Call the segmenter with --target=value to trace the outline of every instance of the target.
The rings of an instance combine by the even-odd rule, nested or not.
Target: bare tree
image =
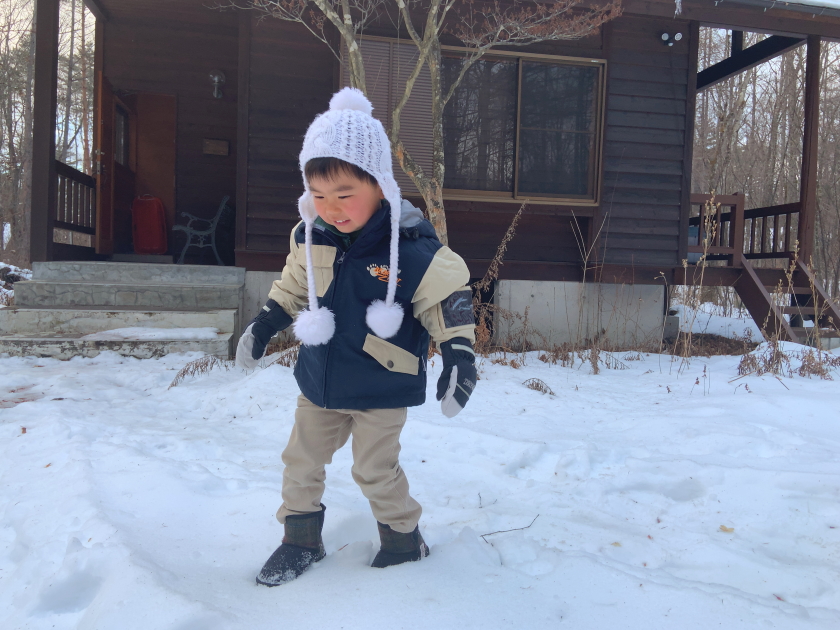
[[[480,2],[476,0],[235,0],[225,6],[252,9],[264,15],[301,24],[328,46],[337,58],[348,65],[351,85],[368,94],[361,40],[366,27],[384,17],[391,19],[397,31],[404,31],[417,48],[417,59],[407,78],[404,91],[394,102],[388,132],[393,154],[424,200],[428,216],[442,243],[448,242],[443,196],[445,170],[443,121],[444,109],[468,72],[487,52],[497,47],[518,47],[543,42],[580,39],[598,30],[604,23],[620,14],[620,0],[606,0],[606,4],[594,6],[581,0],[556,0],[549,2],[518,0]],[[426,172],[412,156],[400,137],[402,115],[417,80],[424,67],[428,69],[431,81],[432,157],[431,172]],[[457,39],[465,48],[460,71],[448,85],[444,86],[440,37],[449,35]],[[347,56],[341,56],[341,47]]]
[[[32,121],[35,41],[34,34],[34,3],[30,0],[7,0],[0,3],[0,260],[20,266],[29,266],[29,234],[32,152]],[[81,170],[90,173],[90,147],[89,142],[92,120],[92,77],[86,70],[92,66],[94,47],[94,21],[88,19],[87,10],[79,0],[64,0],[61,6],[59,77],[58,92],[61,96],[56,128],[57,136],[56,157]]]
[[[3,260],[22,266],[28,264],[28,230],[30,189],[29,174],[31,165],[32,87],[34,68],[33,5],[31,0],[4,3],[0,9],[0,117],[3,126],[0,135],[0,250]]]

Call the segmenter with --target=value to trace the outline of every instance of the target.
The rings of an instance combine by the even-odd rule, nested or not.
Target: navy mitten
[[[475,366],[475,354],[471,343],[466,338],[455,338],[449,341],[439,344],[443,360],[444,369],[439,379],[437,387],[437,400],[441,401],[441,410],[445,416],[451,418],[458,414],[464,407],[473,391],[477,380],[477,372]]]
[[[265,354],[267,346],[272,337],[289,326],[293,321],[292,317],[285,312],[276,301],[270,298],[266,304],[243,332],[238,344],[236,354],[236,366],[247,369],[254,369]]]

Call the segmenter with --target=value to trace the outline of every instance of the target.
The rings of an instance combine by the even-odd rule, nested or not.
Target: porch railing
[[[737,266],[742,253],[746,259],[790,258],[796,255],[800,206],[799,202],[748,210],[744,210],[744,194],[737,193],[732,195],[715,195],[712,203],[712,194],[691,194],[691,212],[689,220],[689,241],[688,248],[689,262],[696,263],[705,252],[707,260],[727,260],[730,266]],[[704,243],[707,227],[710,232],[709,243]]]
[[[786,204],[744,211],[747,234],[744,253],[747,258],[789,258],[796,254],[796,245],[798,238],[799,215],[801,206],[799,202]]]
[[[57,179],[54,227],[60,229],[88,234],[95,235],[95,180],[91,177],[64,163],[56,160],[55,165]]]

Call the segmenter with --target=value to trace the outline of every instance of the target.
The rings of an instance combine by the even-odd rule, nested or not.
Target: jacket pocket
[[[363,350],[389,371],[402,373],[416,376],[419,372],[419,358],[411,353],[374,335],[368,334],[364,343]]]
[[[327,291],[334,278],[334,273],[333,266],[337,251],[335,247],[324,245],[316,245],[312,244],[312,258],[313,270],[316,286],[316,293],[317,297],[323,297]]]

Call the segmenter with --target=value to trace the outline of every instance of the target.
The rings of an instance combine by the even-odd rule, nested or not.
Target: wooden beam
[[[809,265],[813,254],[816,211],[817,165],[819,130],[820,60],[821,37],[812,34],[807,40],[804,106],[804,128],[800,191],[800,211],[798,235],[799,243],[799,259]]]
[[[58,37],[59,23],[59,0],[35,0],[35,57],[33,107],[30,231],[30,261],[51,261],[53,246],[53,223],[55,216],[56,173],[55,175],[57,94]]]
[[[730,56],[734,55],[743,51],[744,49],[744,31],[738,30],[731,30],[731,45]]]
[[[802,38],[774,35],[701,71],[697,76],[697,91],[701,90],[716,84],[769,60],[802,44],[806,40]]]
[[[694,140],[694,132],[696,101],[697,92],[695,83],[697,78],[697,68],[699,52],[699,25],[698,21],[691,21],[688,28],[688,58],[687,81],[687,95],[685,119],[683,162],[682,166],[681,201],[678,253],[678,263],[687,258],[689,219],[691,211],[691,186]]]
[[[247,211],[249,148],[250,79],[251,29],[251,13],[247,11],[239,11],[238,52],[238,86],[237,105],[236,204],[236,233],[235,242],[237,251],[246,249],[247,235]]]
[[[90,11],[98,21],[108,21],[109,17],[108,13],[102,5],[99,0],[84,0],[84,4]]]
[[[791,10],[792,6],[776,3],[774,8],[761,8],[750,6],[743,6],[718,0],[682,0],[682,13],[675,17],[687,20],[699,20],[701,25],[730,30],[736,28],[740,30],[770,33],[782,35],[809,34],[818,34],[826,38],[837,38],[840,34],[840,18],[827,15],[813,15],[820,12],[818,7],[812,7],[814,13],[798,13]],[[657,16],[670,20],[674,19],[674,0],[622,0],[624,15],[638,15]]]

